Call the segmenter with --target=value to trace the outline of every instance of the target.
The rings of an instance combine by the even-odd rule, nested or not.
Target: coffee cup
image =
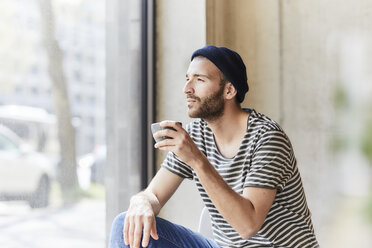
[[[160,122],[156,122],[158,123],[152,123],[151,126],[151,130],[153,135],[157,132],[161,130],[168,129],[176,131],[174,128],[170,127],[162,127],[160,126]],[[157,142],[161,141],[165,139],[171,139],[171,138],[167,136],[162,136],[164,137],[160,137],[154,140]],[[178,124],[182,126],[182,123],[181,122],[177,122]]]

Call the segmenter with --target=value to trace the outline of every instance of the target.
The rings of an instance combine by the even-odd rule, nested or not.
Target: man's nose
[[[193,94],[194,92],[193,83],[191,79],[190,79],[186,81],[183,91],[186,94]]]

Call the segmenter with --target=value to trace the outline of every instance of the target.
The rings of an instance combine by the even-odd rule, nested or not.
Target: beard
[[[207,121],[212,121],[217,119],[224,114],[224,101],[223,97],[224,87],[221,86],[219,90],[213,94],[209,96],[204,98],[200,98],[196,96],[192,95],[188,95],[187,98],[191,98],[196,100],[196,101],[200,106],[195,109],[189,108],[188,114],[190,118],[199,118],[203,119]]]

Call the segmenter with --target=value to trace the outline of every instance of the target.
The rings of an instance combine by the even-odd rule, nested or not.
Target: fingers
[[[176,141],[173,140],[175,139],[164,139],[164,140],[157,142],[154,146],[155,148],[160,149],[166,151],[173,151],[176,146]]]
[[[123,236],[125,245],[129,245],[130,244],[129,239],[129,221],[127,217],[127,215],[124,221]]]
[[[145,227],[143,231],[142,247],[147,247],[149,242],[150,236],[150,232],[149,228],[147,228]]]
[[[123,232],[124,238],[124,243],[132,248],[140,247],[139,245],[141,240],[142,232],[142,226],[141,222],[137,220],[138,218],[128,214],[125,219],[124,224],[124,228]]]
[[[159,238],[157,232],[156,223],[155,219],[152,223],[151,230],[151,237],[156,240],[160,239]]]
[[[159,131],[157,131],[157,132],[153,134],[153,136],[155,140],[161,138],[165,137],[174,138],[176,133],[177,133],[176,131],[169,129],[163,129]]]
[[[150,235],[154,238],[154,236],[156,237],[155,239],[159,239],[157,238],[156,228],[156,224],[155,217],[153,216],[146,216],[144,222],[145,220],[144,225],[143,232],[142,245],[143,247],[147,247],[150,239]],[[153,232],[154,225],[155,227],[155,235],[153,236],[154,230]]]
[[[154,215],[146,215],[144,216],[126,216],[124,223],[123,236],[124,234],[124,243],[132,248],[139,248],[142,238],[142,247],[147,247],[149,243],[150,236],[154,238],[154,239],[158,239],[156,228],[156,223]]]
[[[165,138],[168,138],[173,139],[177,137],[177,132],[181,133],[185,130],[182,128],[182,124],[181,122],[169,121],[164,121],[160,122],[160,127],[161,125],[162,129],[154,133],[153,134],[154,139],[159,142]]]
[[[139,248],[140,246],[141,239],[142,235],[142,225],[140,223],[136,223],[134,230],[133,242],[130,247],[133,248]]]
[[[160,121],[160,126],[163,127],[171,127],[175,129],[177,131],[181,129],[182,129],[182,124],[183,123],[174,121],[166,120],[161,122]]]
[[[133,221],[133,218],[131,218],[129,225],[128,238],[129,244],[131,248],[134,242],[134,233],[135,225]]]

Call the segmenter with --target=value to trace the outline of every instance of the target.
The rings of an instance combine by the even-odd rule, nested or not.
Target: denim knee
[[[118,214],[113,221],[110,236],[110,248],[116,248],[127,247],[124,245],[123,234],[124,220],[126,215],[126,211],[122,213]]]
[[[123,212],[119,214],[114,218],[112,225],[114,227],[120,227],[120,225],[122,229],[124,225],[124,220],[127,212]]]

